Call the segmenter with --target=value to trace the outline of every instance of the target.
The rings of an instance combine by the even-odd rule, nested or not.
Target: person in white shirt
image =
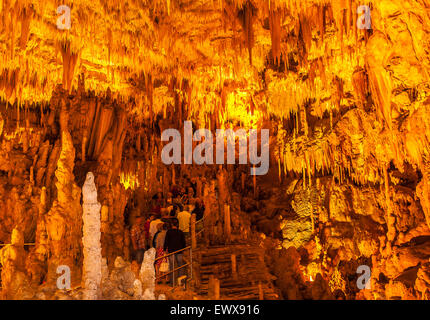
[[[152,248],[152,244],[153,238],[156,232],[158,231],[157,226],[158,224],[162,223],[162,221],[159,216],[156,216],[156,219],[152,221],[151,221],[149,229],[150,243]]]
[[[188,234],[190,230],[190,221],[191,215],[189,211],[188,210],[189,206],[185,206],[184,211],[179,212],[177,216],[177,218],[179,222],[179,229],[186,234]]]

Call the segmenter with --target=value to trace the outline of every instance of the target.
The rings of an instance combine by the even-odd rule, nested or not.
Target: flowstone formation
[[[101,206],[97,199],[97,192],[94,179],[94,175],[92,172],[88,172],[82,191],[83,199],[83,237],[82,241],[83,245],[83,252],[82,283],[84,288],[84,299],[89,300],[95,300],[101,297],[102,263],[100,236],[101,232],[100,212]]]

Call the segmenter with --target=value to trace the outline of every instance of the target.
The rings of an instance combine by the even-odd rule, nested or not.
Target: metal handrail
[[[191,246],[188,246],[184,248],[171,253],[166,254],[166,255],[159,257],[154,260],[155,261],[165,258],[171,255],[175,254],[179,252],[184,251],[191,248]]]
[[[26,243],[22,244],[24,246],[32,246],[36,244],[37,243]],[[0,248],[2,246],[12,245],[14,244],[0,244]],[[18,244],[16,245],[20,245],[20,244]]]
[[[176,268],[175,267],[175,259],[173,259],[173,269],[168,272],[155,278],[157,280],[161,278],[163,278],[171,274],[172,274],[173,280],[173,286],[175,286],[175,275],[174,273],[179,270],[187,267],[190,266],[190,277],[192,280],[192,263],[193,265],[192,256],[192,248],[193,247],[189,246],[188,247],[181,249],[163,256],[159,257],[154,260],[154,262],[161,259],[164,259],[170,256],[186,250],[190,250],[190,259],[191,261],[180,266]]]

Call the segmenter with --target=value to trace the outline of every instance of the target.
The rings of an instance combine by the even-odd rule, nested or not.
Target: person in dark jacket
[[[172,219],[171,229],[168,230],[165,237],[164,246],[164,252],[169,253],[178,252],[170,256],[169,257],[169,267],[170,271],[179,267],[184,264],[183,255],[184,251],[176,252],[186,247],[185,236],[183,232],[177,228],[179,224],[177,219]],[[179,277],[183,275],[185,270],[182,268],[170,276],[170,283],[172,286],[174,285],[173,280],[178,278],[178,274],[179,272]]]
[[[205,208],[203,201],[199,198],[197,198],[196,201],[194,211],[193,209],[192,214],[196,214],[196,221],[197,221],[201,220],[204,216]]]

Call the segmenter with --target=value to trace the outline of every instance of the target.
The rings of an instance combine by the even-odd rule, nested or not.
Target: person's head
[[[153,221],[155,219],[155,215],[153,214],[152,213],[149,217],[149,221]]]
[[[163,227],[164,223],[159,223],[157,226],[157,230],[160,231],[164,228]]]
[[[178,228],[179,224],[179,223],[178,219],[174,218],[175,219],[172,219],[171,223],[171,227],[174,229]]]
[[[200,207],[202,203],[201,199],[200,198],[196,198],[195,201],[195,206],[199,208],[200,208]]]
[[[176,216],[177,212],[178,214],[179,207],[177,205],[173,205],[173,207],[170,213],[171,218],[172,217]]]
[[[192,187],[188,187],[188,191],[187,189],[188,193],[189,196],[190,194],[191,198],[194,194],[194,189]]]

